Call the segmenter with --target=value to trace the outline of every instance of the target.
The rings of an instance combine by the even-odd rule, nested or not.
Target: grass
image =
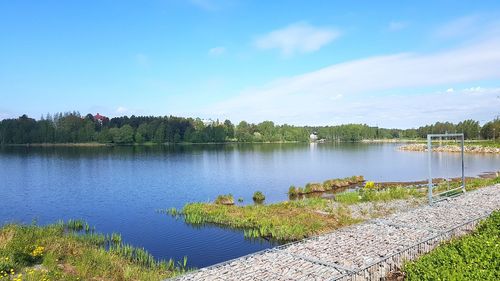
[[[353,176],[340,179],[331,179],[327,180],[322,183],[307,183],[304,188],[300,187],[290,186],[288,193],[289,197],[296,197],[297,195],[301,195],[313,193],[329,191],[350,186],[356,184],[361,183],[365,180],[363,176]]]
[[[464,145],[475,145],[487,147],[500,148],[500,141],[486,140],[480,141],[482,140],[479,140],[475,141],[465,141]]]
[[[407,280],[495,280],[500,280],[500,211],[495,211],[489,218],[482,222],[475,232],[471,234],[444,244],[415,261],[405,264],[404,269]]]
[[[306,198],[265,205],[258,204],[245,206],[225,205],[210,203],[192,203],[185,205],[182,210],[169,210],[165,212],[177,217],[182,216],[186,222],[194,225],[215,224],[244,230],[245,236],[251,238],[261,237],[274,239],[282,241],[292,241],[332,231],[337,228],[360,222],[366,217],[356,218],[350,214],[350,205],[366,202],[387,202],[399,199],[419,198],[427,195],[427,188],[392,187],[380,190],[374,186],[373,188],[364,188],[358,191],[340,193],[335,195],[335,203],[328,199],[322,198]],[[467,185],[468,191],[484,186],[500,183],[500,177],[492,179],[467,179]],[[289,189],[297,190],[293,186]],[[441,185],[437,189],[445,187]]]
[[[209,203],[194,203],[188,204],[183,208],[182,213],[186,222],[193,224],[198,224],[213,223],[245,230],[245,236],[250,238],[261,237],[267,237],[283,241],[287,241],[296,240],[330,231],[336,228],[358,222],[351,218],[348,212],[344,209],[338,209],[331,213],[327,214],[317,212],[318,209],[323,209],[327,207],[327,201],[319,198],[311,198],[297,201],[287,201],[274,204],[264,205],[232,206],[211,204]]]
[[[28,281],[43,280],[162,280],[180,274],[186,270],[186,261],[175,264],[174,260],[164,261],[157,261],[145,249],[137,248],[122,243],[120,235],[115,233],[108,235],[99,234],[92,231],[85,232],[85,222],[73,220],[67,223],[60,222],[47,226],[7,224],[0,228],[0,280],[23,280]],[[74,231],[75,227],[82,231]]]
[[[471,191],[486,186],[488,186],[500,183],[500,177],[496,177],[492,178],[466,178],[466,191]],[[453,189],[461,186],[461,181],[453,181],[451,182],[445,182],[438,184],[439,185],[434,188],[434,193],[442,192],[446,191],[449,187],[449,189]]]
[[[424,193],[412,188],[398,187],[394,187],[386,189],[377,191],[378,190],[364,188],[357,191],[347,192],[340,193],[335,195],[335,201],[346,204],[355,204],[363,202],[373,202],[388,201],[400,199],[407,199],[411,197],[421,197],[426,195]]]

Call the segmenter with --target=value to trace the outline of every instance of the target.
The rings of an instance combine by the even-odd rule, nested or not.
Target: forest
[[[466,139],[493,139],[500,135],[500,119],[496,118],[481,126],[478,121],[470,120],[465,120],[456,124],[448,122],[439,122],[413,129],[391,129],[375,127],[364,124],[349,124],[330,126],[306,126],[278,125],[271,121],[265,121],[255,124],[242,121],[235,125],[229,120],[222,121],[216,120],[203,120],[199,118],[189,118],[170,116],[155,117],[151,116],[127,116],[108,118],[98,114],[94,115],[88,114],[84,116],[77,112],[67,112],[44,116],[37,120],[24,115],[14,119],[5,119],[0,122],[0,144],[66,143],[104,143],[109,144],[176,143],[211,143],[234,142],[308,142],[311,133],[316,133],[319,139],[327,141],[356,141],[376,139],[412,139],[425,138],[428,133],[464,133]]]

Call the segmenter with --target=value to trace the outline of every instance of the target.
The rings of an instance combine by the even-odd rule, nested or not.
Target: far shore
[[[224,142],[182,142],[174,143],[170,142],[160,143],[153,142],[135,143],[105,143],[95,142],[73,143],[36,143],[14,144],[0,144],[0,146],[36,147],[94,147],[117,146],[161,146],[168,145],[166,146],[175,145],[212,145],[235,144],[296,144],[300,143],[304,144],[313,143],[358,143],[406,143],[408,147],[412,147],[414,149],[406,149],[405,145],[401,150],[423,151],[419,144],[425,144],[427,141],[423,139],[399,139],[366,139],[358,141],[320,141],[316,142],[302,141],[297,141],[255,142],[242,142],[229,140]],[[465,145],[479,147],[483,146],[496,147],[500,147],[500,142],[493,142],[489,140],[465,140]]]

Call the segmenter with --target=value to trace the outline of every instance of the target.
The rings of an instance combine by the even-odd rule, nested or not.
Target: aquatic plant
[[[182,212],[186,223],[197,224],[214,223],[244,230],[245,237],[255,238],[258,237],[268,237],[279,240],[295,240],[328,231],[340,226],[340,223],[346,225],[355,221],[349,218],[343,219],[339,219],[346,214],[333,213],[329,215],[325,215],[317,212],[317,209],[322,209],[326,208],[328,200],[317,198],[312,198],[296,201],[288,201],[266,205],[230,206],[205,203],[193,203],[185,205]]]
[[[292,186],[289,187],[288,194],[290,197],[294,197],[298,195],[298,191],[296,187],[292,185]]]
[[[256,191],[253,195],[252,199],[256,202],[263,202],[265,199],[265,195],[260,191]]]
[[[232,194],[228,194],[226,195],[221,195],[217,196],[217,197],[214,202],[215,204],[228,205],[233,205],[234,203],[234,198]]]
[[[85,226],[86,222],[80,219],[69,219],[65,225],[66,226],[68,230],[76,231],[80,231],[84,229],[84,224]]]
[[[364,176],[353,176],[340,179],[330,179],[326,180],[322,183],[308,183],[302,192],[296,192],[299,194],[307,194],[317,192],[323,192],[337,189],[360,183],[364,181]]]

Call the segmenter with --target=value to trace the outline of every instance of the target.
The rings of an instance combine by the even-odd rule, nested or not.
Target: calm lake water
[[[267,198],[266,203],[288,199],[286,193],[290,185],[303,185],[308,182],[355,175],[364,175],[366,179],[377,181],[400,181],[421,180],[427,178],[427,154],[420,152],[405,152],[396,150],[397,144],[249,144],[241,145],[231,144],[227,145],[196,145],[137,147],[56,147],[6,147],[0,148],[0,224],[8,222],[19,222],[30,223],[34,220],[41,224],[51,223],[60,219],[81,218],[96,226],[97,231],[105,233],[120,232],[124,241],[147,249],[157,258],[181,258],[187,255],[190,266],[203,267],[273,246],[269,242],[245,240],[242,232],[212,226],[196,228],[155,211],[171,207],[181,208],[187,202],[212,200],[219,194],[232,193],[236,198],[243,197],[246,203],[251,203],[253,191],[262,190]],[[500,155],[488,155],[466,154],[465,163],[466,174],[471,176],[500,169]],[[454,177],[460,175],[460,154],[448,153],[433,153],[434,177]]]

